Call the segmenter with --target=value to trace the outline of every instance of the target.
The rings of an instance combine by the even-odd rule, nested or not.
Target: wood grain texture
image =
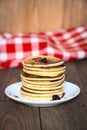
[[[39,116],[39,113],[38,108],[32,107],[28,107],[25,105],[21,105],[17,103],[10,101],[8,102],[0,102],[0,130],[36,130],[34,129],[38,130],[42,130],[40,128]]]
[[[14,33],[19,32],[27,32],[46,31],[57,31],[62,28],[68,28],[87,24],[87,10],[86,12],[87,4],[87,0],[43,0],[45,1],[39,0],[4,0],[0,0],[0,31],[5,32],[10,32]]]
[[[52,130],[54,129],[54,125],[55,126],[55,130],[82,130],[82,129],[86,130],[87,128],[87,126],[85,125],[87,122],[87,116],[86,112],[87,108],[87,99],[86,101],[87,95],[86,86],[85,86],[86,84],[86,79],[81,77],[87,76],[87,72],[85,72],[86,67],[87,63],[87,60],[84,60],[84,63],[83,61],[71,62],[67,62],[66,65],[67,66],[66,73],[66,81],[68,81],[76,84],[81,87],[81,92],[79,96],[75,98],[77,99],[76,100],[72,100],[69,102],[61,105],[57,107],[56,105],[56,107],[46,108],[42,108],[41,111],[41,116],[42,124],[43,124],[42,126],[43,130],[50,130],[48,129]],[[49,121],[49,122],[47,121],[48,119]],[[84,89],[85,88],[85,91]]]
[[[41,108],[28,106],[14,101],[10,99],[4,94],[4,90],[7,86],[16,82],[20,81],[20,78],[21,68],[4,69],[0,69],[0,86],[1,90],[0,97],[0,130],[8,130],[6,129],[13,130],[37,130],[80,130],[87,130],[87,70],[87,59],[83,59],[85,60],[80,60],[71,62],[67,62],[65,63],[66,67],[66,72],[65,74],[66,78],[65,80],[76,84],[80,87],[81,91],[80,95],[79,95],[74,99],[70,101],[63,104],[57,106]]]
[[[0,100],[3,101],[3,100],[7,101],[8,99],[4,94],[5,87],[13,83],[17,82],[21,80],[20,75],[21,71],[21,67],[20,69],[18,68],[14,68],[12,69],[8,70],[10,69],[1,69],[0,72],[0,92],[1,92],[0,96]]]

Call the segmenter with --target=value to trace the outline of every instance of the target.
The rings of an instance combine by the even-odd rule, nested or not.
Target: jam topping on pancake
[[[33,58],[32,60],[34,65],[35,64],[48,64],[48,62],[47,58],[43,57],[45,58],[38,57],[37,58]]]

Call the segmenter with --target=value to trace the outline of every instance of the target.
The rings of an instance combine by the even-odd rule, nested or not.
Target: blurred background
[[[82,25],[87,25],[87,0],[0,0],[0,31],[3,32],[9,32],[13,33],[22,32],[26,33],[27,32],[49,31],[57,31],[62,28],[66,28],[75,27]]]

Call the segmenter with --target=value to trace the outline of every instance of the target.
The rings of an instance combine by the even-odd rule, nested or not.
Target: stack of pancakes
[[[65,68],[64,61],[58,58],[53,57],[49,56],[31,56],[33,57],[29,57],[23,60],[22,65],[23,63],[23,72],[21,74],[22,86],[20,92],[21,90],[21,94],[23,97],[31,100],[44,101],[52,100],[54,95],[57,95],[59,99],[60,98],[64,95],[63,87],[65,76],[64,71],[65,73]]]

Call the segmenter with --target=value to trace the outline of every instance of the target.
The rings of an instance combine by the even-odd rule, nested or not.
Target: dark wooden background
[[[0,31],[7,32],[14,32],[12,33],[21,32],[27,32],[44,31],[56,31],[60,29],[61,28],[66,28],[78,26],[87,24],[87,0],[0,0]]]

